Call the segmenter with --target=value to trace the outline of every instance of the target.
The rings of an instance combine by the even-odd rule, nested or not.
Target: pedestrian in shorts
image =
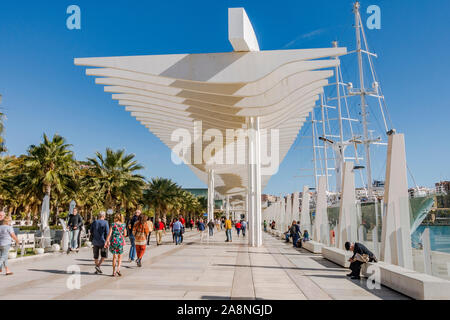
[[[93,254],[95,262],[95,274],[102,274],[101,265],[107,257],[108,253],[108,249],[104,246],[109,232],[109,226],[107,221],[105,220],[106,214],[105,212],[101,212],[98,219],[92,223],[90,230],[91,232],[91,236],[93,247]],[[99,261],[99,256],[101,258]]]

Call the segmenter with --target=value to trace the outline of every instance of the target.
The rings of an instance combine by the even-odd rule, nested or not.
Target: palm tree
[[[4,125],[3,121],[5,118],[5,114],[1,112],[0,113],[0,153],[6,152],[7,150],[5,144],[3,135],[4,133]],[[0,96],[0,102],[1,100],[1,94]]]
[[[59,193],[65,192],[72,181],[74,177],[74,163],[73,152],[68,148],[72,146],[66,143],[66,139],[56,133],[50,141],[45,133],[43,134],[44,141],[38,145],[31,145],[28,150],[28,154],[24,158],[24,177],[23,185],[25,192],[29,192],[38,195],[42,192],[44,194],[50,196],[53,190]]]
[[[75,175],[74,158],[73,152],[69,148],[71,147],[62,136],[55,134],[51,141],[44,132],[43,138],[43,142],[38,145],[32,145],[28,148],[27,155],[20,157],[22,171],[16,178],[17,183],[27,204],[36,215],[39,210],[39,205],[44,195],[52,196],[52,200],[51,204],[57,206],[58,198],[62,195],[73,192]]]
[[[207,197],[202,196],[198,196],[200,197],[197,197],[197,199],[199,203],[200,207],[200,211],[202,211],[199,213],[203,213],[207,211],[207,207],[208,203]]]
[[[14,179],[18,171],[17,163],[15,158],[11,157],[0,157],[0,210],[6,205],[13,199],[17,200],[16,193],[16,187]]]
[[[161,178],[153,178],[149,183],[148,188],[144,191],[144,195],[143,202],[148,205],[154,208],[155,212],[155,218],[158,219],[162,215],[165,219],[167,215],[167,211],[175,206],[177,201],[179,198],[179,193],[180,187],[176,183],[169,179]]]
[[[142,189],[145,184],[144,176],[134,173],[144,168],[134,160],[135,154],[130,154],[126,155],[124,150],[113,151],[107,147],[105,158],[101,153],[97,152],[95,158],[88,158],[90,169],[84,182],[84,186],[91,190],[96,190],[103,200],[104,199],[105,208],[116,210],[123,206],[126,210],[136,207],[142,194]]]

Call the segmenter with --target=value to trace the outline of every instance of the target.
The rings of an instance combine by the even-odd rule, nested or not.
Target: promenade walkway
[[[174,245],[169,234],[164,237],[164,244],[157,247],[154,238],[144,258],[142,268],[137,268],[134,263],[129,263],[124,259],[121,278],[114,278],[110,276],[112,270],[110,258],[103,265],[104,275],[95,275],[91,250],[83,249],[77,254],[62,254],[38,259],[33,261],[12,263],[11,267],[15,274],[10,277],[0,276],[0,299],[95,299],[169,299],[173,300],[188,299],[278,299],[286,300],[323,299],[405,299],[407,298],[385,287],[378,290],[369,290],[364,280],[351,280],[345,276],[348,271],[318,256],[293,247],[264,233],[264,246],[260,248],[249,248],[243,238],[238,238],[233,232],[233,243],[225,243],[225,232],[216,233],[209,241],[200,242],[199,234],[195,231],[185,233],[185,242],[179,247]],[[78,265],[81,271],[81,288],[77,290],[69,290],[66,285],[69,275],[66,271],[70,265]]]

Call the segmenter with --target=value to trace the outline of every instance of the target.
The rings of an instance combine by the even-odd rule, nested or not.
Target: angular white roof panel
[[[268,136],[264,130],[279,129],[279,163],[283,160],[328,81],[333,74],[330,69],[337,65],[338,60],[329,58],[345,54],[346,48],[327,48],[323,49],[289,50],[195,54],[86,58],[75,59],[75,64],[95,68],[86,70],[87,75],[95,76],[97,84],[105,85],[105,92],[111,92],[113,98],[171,149],[179,143],[170,139],[173,131],[179,128],[186,129],[194,137],[194,122],[202,121],[202,135],[209,129],[217,129],[225,139],[227,129],[239,129],[246,128],[246,118],[252,116],[260,116],[261,142]],[[201,163],[195,164],[192,157],[183,160],[203,182],[207,183],[209,169],[215,169],[215,184],[217,192],[224,195],[247,189],[248,167],[244,164],[206,164],[207,158]],[[216,152],[226,152],[225,142],[217,141],[203,141],[203,149],[217,147]],[[247,156],[245,148],[237,148],[234,152],[246,160]],[[261,176],[262,189],[269,182],[270,175]],[[271,142],[269,140],[262,149],[270,152]]]

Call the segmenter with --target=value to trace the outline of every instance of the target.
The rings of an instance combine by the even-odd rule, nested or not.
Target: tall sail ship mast
[[[340,65],[335,67],[335,77],[336,81],[327,87],[336,91],[336,95],[327,97],[326,91],[320,100],[320,105],[316,107],[318,117],[313,110],[311,117],[311,122],[314,175],[314,182],[317,188],[317,181],[319,176],[326,175],[327,189],[331,191],[330,179],[333,175],[328,173],[334,171],[336,193],[340,194],[344,161],[354,160],[356,169],[364,169],[365,177],[362,170],[358,170],[362,185],[366,192],[367,200],[372,201],[375,196],[373,186],[373,169],[371,153],[371,145],[386,145],[382,137],[387,137],[386,133],[390,130],[388,126],[386,105],[376,74],[372,58],[378,56],[374,53],[370,52],[360,13],[360,3],[356,2],[353,6],[356,47],[355,51],[350,51],[347,55],[356,54],[357,58],[359,88],[355,88],[351,82],[345,82],[342,75],[342,69]],[[376,98],[383,125],[383,135],[374,138],[370,129],[369,99]],[[360,119],[352,118],[349,107],[350,99],[355,97],[359,97]],[[366,59],[369,67],[367,73],[371,85],[371,89],[367,88],[365,79],[366,73],[364,66]],[[362,127],[362,135],[357,135],[353,123],[360,123]],[[338,133],[332,134],[332,123],[337,121]],[[364,158],[359,153],[358,145],[364,146]],[[337,118],[330,118],[330,110],[336,110]],[[330,161],[334,161],[334,168],[329,167]],[[338,42],[334,41],[333,46],[337,48]],[[352,157],[347,155],[352,150]],[[334,100],[336,105],[332,106]],[[334,158],[330,157],[334,153]]]

